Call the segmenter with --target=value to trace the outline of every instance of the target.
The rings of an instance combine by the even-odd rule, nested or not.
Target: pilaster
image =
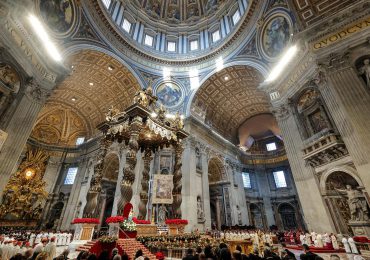
[[[49,95],[50,91],[40,87],[40,85],[34,80],[30,80],[28,83],[27,88],[10,121],[4,131],[8,133],[8,136],[0,152],[0,179],[2,180],[0,183],[0,194],[1,194],[11,174],[15,172],[17,168],[17,163],[18,159],[21,154],[24,147],[31,132],[40,110],[46,99]]]
[[[320,193],[319,187],[314,176],[314,171],[312,167],[306,165],[303,156],[303,142],[300,135],[297,124],[291,112],[291,109],[287,103],[274,111],[281,131],[287,155],[289,161],[299,197],[301,202],[305,221],[309,230],[317,232],[334,232],[334,227],[329,214]]]
[[[81,189],[82,183],[83,182],[86,171],[88,171],[88,158],[82,158],[78,166],[78,171],[69,196],[66,208],[66,214],[62,215],[62,222],[61,229],[64,230],[69,230],[71,226],[71,224],[69,224],[73,221],[75,214],[75,212],[79,203],[79,197]]]
[[[354,163],[358,173],[364,184],[366,191],[370,193],[370,130],[370,95],[365,85],[358,76],[354,68],[351,64],[348,53],[332,56],[318,68],[315,79],[315,81],[318,85],[332,117]]]

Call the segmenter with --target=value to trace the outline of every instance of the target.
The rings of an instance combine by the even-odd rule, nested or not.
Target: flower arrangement
[[[120,225],[123,230],[126,231],[132,231],[130,232],[136,231],[136,224],[133,220],[127,219],[125,219]]]
[[[124,220],[123,216],[112,216],[108,218],[107,217],[106,222],[107,224],[114,223],[120,223],[124,221]]]
[[[137,224],[144,224],[145,225],[150,224],[152,223],[148,220],[140,220],[134,217],[132,220]]]
[[[168,225],[186,225],[188,224],[188,220],[178,219],[168,219],[164,222]]]
[[[72,224],[82,224],[80,223],[89,224],[98,224],[100,223],[99,219],[95,218],[75,218],[72,222]]]
[[[118,238],[114,236],[103,236],[99,238],[99,242],[104,243],[112,243],[116,242]]]

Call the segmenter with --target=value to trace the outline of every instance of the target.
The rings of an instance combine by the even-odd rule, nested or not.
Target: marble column
[[[70,222],[71,223],[76,215],[75,212],[79,203],[79,197],[81,189],[82,183],[83,182],[86,171],[88,171],[88,165],[89,159],[87,158],[82,158],[78,166],[78,170],[76,175],[75,180],[72,186],[68,200],[67,205],[66,213],[62,216],[62,222],[61,229],[64,230],[69,230],[71,226]]]
[[[43,178],[43,179],[46,183],[45,191],[49,194],[51,194],[53,191],[57,181],[61,167],[62,163],[61,162],[61,158],[59,157],[51,156],[48,161],[45,172]]]
[[[8,136],[0,152],[0,193],[1,195],[5,186],[12,173],[16,171],[18,166],[17,162],[25,146],[41,108],[46,99],[49,95],[49,91],[40,87],[40,86],[34,79],[28,82],[26,90],[13,115],[10,121],[4,130],[8,135]]]
[[[196,173],[196,162],[194,149],[192,149],[191,139],[185,141],[186,145],[184,150],[182,154],[182,162],[187,162],[182,164],[182,168],[181,169],[182,173],[182,177],[181,182],[183,187],[181,192],[182,196],[181,210],[182,212],[182,219],[186,219],[189,221],[189,225],[187,225],[185,231],[189,232],[197,227],[197,193],[194,189],[195,183],[194,185],[194,180]]]
[[[107,194],[104,192],[102,192],[100,196],[101,203],[100,204],[100,212],[99,217],[98,217],[100,222],[98,226],[98,230],[100,230],[101,226],[105,220],[104,219],[103,220],[105,211],[107,199]]]
[[[345,55],[331,59],[326,66],[321,66],[317,71],[315,81],[319,87],[326,104],[331,115],[353,161],[367,192],[370,192],[370,109],[370,95],[364,83],[358,76],[356,71],[351,65],[348,57]]]
[[[314,176],[314,170],[311,166],[306,166],[303,156],[303,142],[295,119],[291,112],[289,105],[284,105],[274,111],[281,131],[287,155],[291,168],[296,187],[302,206],[305,221],[309,230],[317,232],[334,232],[335,230],[329,213],[324,203],[322,196],[321,196],[318,184]]]
[[[203,206],[205,222],[204,225],[205,231],[206,229],[211,230],[212,227],[211,218],[210,195],[209,183],[208,174],[208,161],[207,150],[208,149],[204,148],[201,151],[201,156],[202,174],[201,179],[202,177],[202,186],[203,202]]]
[[[218,230],[221,230],[221,218],[220,213],[221,207],[220,203],[221,205],[220,201],[221,199],[222,198],[218,197],[216,199],[216,225]]]
[[[119,201],[121,196],[120,191],[120,184],[122,180],[124,172],[125,162],[126,164],[126,157],[127,149],[123,144],[120,149],[120,150],[119,169],[118,174],[115,192],[112,211],[111,215],[114,216],[118,215],[117,214],[118,208],[118,201]]]
[[[271,193],[270,188],[270,186],[268,178],[268,174],[269,174],[266,170],[264,166],[260,165],[255,169],[256,173],[256,176],[258,180],[259,186],[259,193],[263,200],[264,209],[265,209],[263,213],[266,217],[267,227],[272,226],[270,225],[275,225],[274,215],[271,202],[270,193]]]

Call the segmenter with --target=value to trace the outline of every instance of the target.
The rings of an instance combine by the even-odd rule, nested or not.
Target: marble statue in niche
[[[360,68],[359,66],[359,74],[364,78],[366,86],[370,89],[370,59],[364,59],[363,64]]]
[[[287,45],[290,39],[291,30],[290,25],[286,17],[278,16],[269,21],[263,33],[263,47],[265,52],[269,57],[274,58],[280,55],[283,50]]]
[[[242,213],[241,213],[239,205],[236,206],[237,210],[238,224],[238,225],[242,225]]]
[[[40,8],[41,14],[46,24],[54,31],[58,33],[66,33],[70,28],[73,22],[74,12],[72,0],[40,0]]]
[[[201,171],[202,171],[202,165],[201,154],[198,148],[197,147],[195,151],[196,153],[196,170]]]
[[[0,63],[0,81],[4,83],[7,87],[11,88],[14,93],[18,93],[20,86],[20,80],[17,73],[16,72],[10,65],[2,63]]]
[[[201,196],[197,196],[197,214],[198,222],[204,220],[204,215],[203,204],[201,198]]]
[[[335,189],[341,194],[346,195],[351,215],[351,220],[354,221],[365,221],[369,220],[369,216],[368,207],[366,200],[362,192],[356,189],[352,189],[352,185],[346,185],[346,189]]]

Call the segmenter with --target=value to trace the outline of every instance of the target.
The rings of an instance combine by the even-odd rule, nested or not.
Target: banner
[[[154,174],[153,185],[153,204],[172,204],[173,202],[172,192],[173,188],[173,175]]]
[[[2,147],[5,142],[6,139],[8,135],[7,133],[1,130],[0,131],[0,151]]]

